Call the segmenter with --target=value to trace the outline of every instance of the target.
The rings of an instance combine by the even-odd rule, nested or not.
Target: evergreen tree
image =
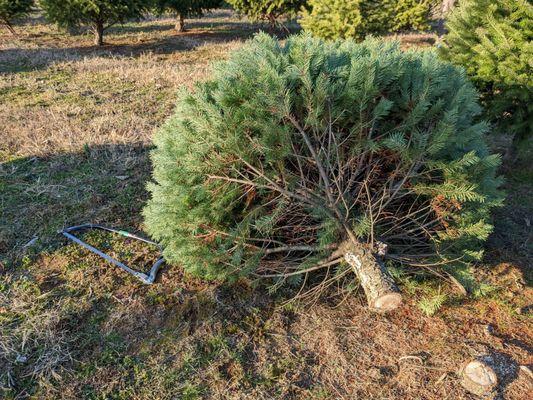
[[[307,4],[307,0],[228,0],[228,3],[232,5],[237,11],[248,16],[251,20],[266,20],[273,26],[278,22],[281,17],[287,17],[291,18],[295,17],[302,8]]]
[[[150,1],[144,0],[40,0],[40,4],[43,9],[48,20],[55,23],[64,28],[72,28],[81,25],[89,25],[94,33],[94,44],[100,46],[104,44],[103,36],[106,29],[118,23],[122,23],[130,19],[140,19],[149,6]]]
[[[16,33],[12,25],[12,21],[17,18],[27,15],[32,9],[34,5],[34,0],[0,0],[0,21],[14,36]]]
[[[445,37],[441,52],[444,58],[464,68],[480,90],[487,117],[498,124],[501,131],[515,134],[515,146],[529,138],[533,129],[533,76],[532,71],[533,49],[533,4],[526,0],[462,0],[452,12],[447,23],[448,33]]]
[[[430,28],[429,24],[431,8],[434,1],[432,0],[400,0],[398,1],[392,1],[392,15],[393,17],[390,31],[395,32],[410,30],[424,31]]]
[[[179,32],[184,31],[185,24],[184,20],[189,17],[196,16],[201,16],[205,11],[216,8],[221,6],[223,0],[155,0],[155,8],[158,13],[169,12],[175,13],[177,17],[176,30]]]
[[[429,29],[429,19],[432,1],[428,0],[309,0],[309,10],[304,10],[301,22],[302,27],[316,36],[327,39],[350,38],[362,39],[368,34],[377,34],[402,31],[411,29],[424,30]]]
[[[291,37],[283,44],[262,33],[216,67],[213,80],[198,84],[193,92],[183,92],[175,114],[155,136],[155,149],[152,153],[154,183],[148,184],[151,197],[144,212],[147,231],[162,244],[167,261],[183,266],[190,273],[211,279],[229,279],[250,274],[295,282],[312,271],[322,270],[325,281],[319,289],[357,274],[373,308],[388,308],[383,304],[397,305],[395,288],[384,270],[384,261],[415,268],[443,268],[450,273],[457,273],[482,255],[481,244],[491,232],[490,209],[502,202],[495,173],[500,157],[490,154],[484,140],[488,124],[473,121],[480,112],[476,91],[460,70],[441,60],[432,52],[401,52],[398,43],[375,40],[326,42],[303,35]]]

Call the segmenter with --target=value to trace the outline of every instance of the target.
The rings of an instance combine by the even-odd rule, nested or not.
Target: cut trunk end
[[[394,310],[401,306],[402,301],[402,297],[400,292],[393,280],[387,272],[385,267],[381,261],[369,251],[361,245],[359,246],[351,246],[351,249],[344,254],[345,260],[353,269],[359,279],[367,299],[370,308],[376,311],[385,312]]]
[[[491,392],[498,383],[497,375],[493,366],[489,362],[481,360],[475,360],[468,363],[464,368],[462,372],[462,379],[461,383],[464,388],[470,392],[479,396],[481,396]]]
[[[374,302],[374,308],[381,311],[390,311],[400,307],[402,301],[402,297],[400,293],[389,293],[377,298]]]

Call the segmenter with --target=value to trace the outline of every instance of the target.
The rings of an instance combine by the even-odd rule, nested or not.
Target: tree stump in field
[[[464,364],[460,372],[461,384],[467,391],[478,396],[490,396],[500,392],[518,377],[519,367],[517,363],[509,355],[495,351],[489,347],[483,345],[484,350],[473,359]]]
[[[498,378],[494,368],[491,362],[480,360],[472,360],[462,369],[462,379],[461,383],[464,388],[470,392],[479,396],[488,394],[495,388],[498,383]]]

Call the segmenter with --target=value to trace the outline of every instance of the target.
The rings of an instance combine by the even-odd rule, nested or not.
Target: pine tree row
[[[159,14],[168,13],[173,14],[177,17],[176,27],[177,31],[183,31],[185,26],[184,19],[189,17],[200,16],[206,11],[221,6],[223,0],[38,0],[0,0],[0,22],[6,26],[11,32],[15,33],[11,21],[29,14],[38,4],[42,9],[47,19],[63,28],[71,29],[81,26],[88,26],[94,32],[94,44],[99,45],[104,45],[104,31],[118,23],[123,23],[129,20],[141,19],[145,14],[152,12]]]
[[[245,14],[253,20],[266,20],[273,26],[277,24],[281,18],[294,18],[301,14],[303,27],[318,36],[326,38],[348,37],[361,38],[370,33],[394,32],[409,29],[423,30],[428,28],[430,6],[433,0],[251,0],[227,0],[240,14]],[[169,12],[177,16],[176,29],[181,32],[184,28],[184,19],[193,16],[200,16],[204,11],[222,6],[222,0],[39,0],[38,4],[35,0],[0,0],[0,19],[13,33],[12,20],[28,13],[37,4],[43,9],[48,20],[66,28],[72,28],[81,25],[89,26],[95,34],[95,44],[102,46],[104,31],[112,25],[134,19],[139,19],[148,12],[164,13]]]

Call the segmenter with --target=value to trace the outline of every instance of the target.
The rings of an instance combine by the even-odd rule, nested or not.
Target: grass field
[[[508,195],[507,206],[496,213],[496,229],[489,242],[485,261],[479,268],[480,291],[465,299],[444,283],[430,280],[422,282],[406,277],[400,283],[409,300],[398,313],[382,316],[368,312],[362,295],[340,301],[333,293],[310,304],[285,303],[292,296],[288,291],[270,295],[264,285],[244,281],[230,286],[204,282],[184,275],[179,266],[165,266],[155,285],[147,286],[56,234],[58,229],[90,221],[142,233],[141,210],[147,198],[145,184],[150,178],[149,152],[152,132],[170,115],[179,90],[209,77],[210,63],[221,59],[263,27],[237,18],[229,11],[219,10],[200,20],[191,20],[186,33],[176,34],[171,19],[157,19],[115,27],[106,37],[108,45],[95,49],[89,35],[68,36],[36,18],[18,29],[19,38],[0,32],[0,335],[0,398],[17,399],[464,399],[473,398],[461,388],[457,374],[459,366],[479,351],[488,351],[508,359],[510,368],[498,388],[498,398],[525,399],[533,389],[531,378],[518,367],[533,364],[531,310],[531,262],[532,168],[528,165],[503,168]],[[84,235],[87,241],[133,265],[148,266],[158,256],[152,248],[113,235],[95,232]],[[434,36],[401,36],[404,46],[432,45]],[[428,310],[437,302],[445,303],[433,316]]]

